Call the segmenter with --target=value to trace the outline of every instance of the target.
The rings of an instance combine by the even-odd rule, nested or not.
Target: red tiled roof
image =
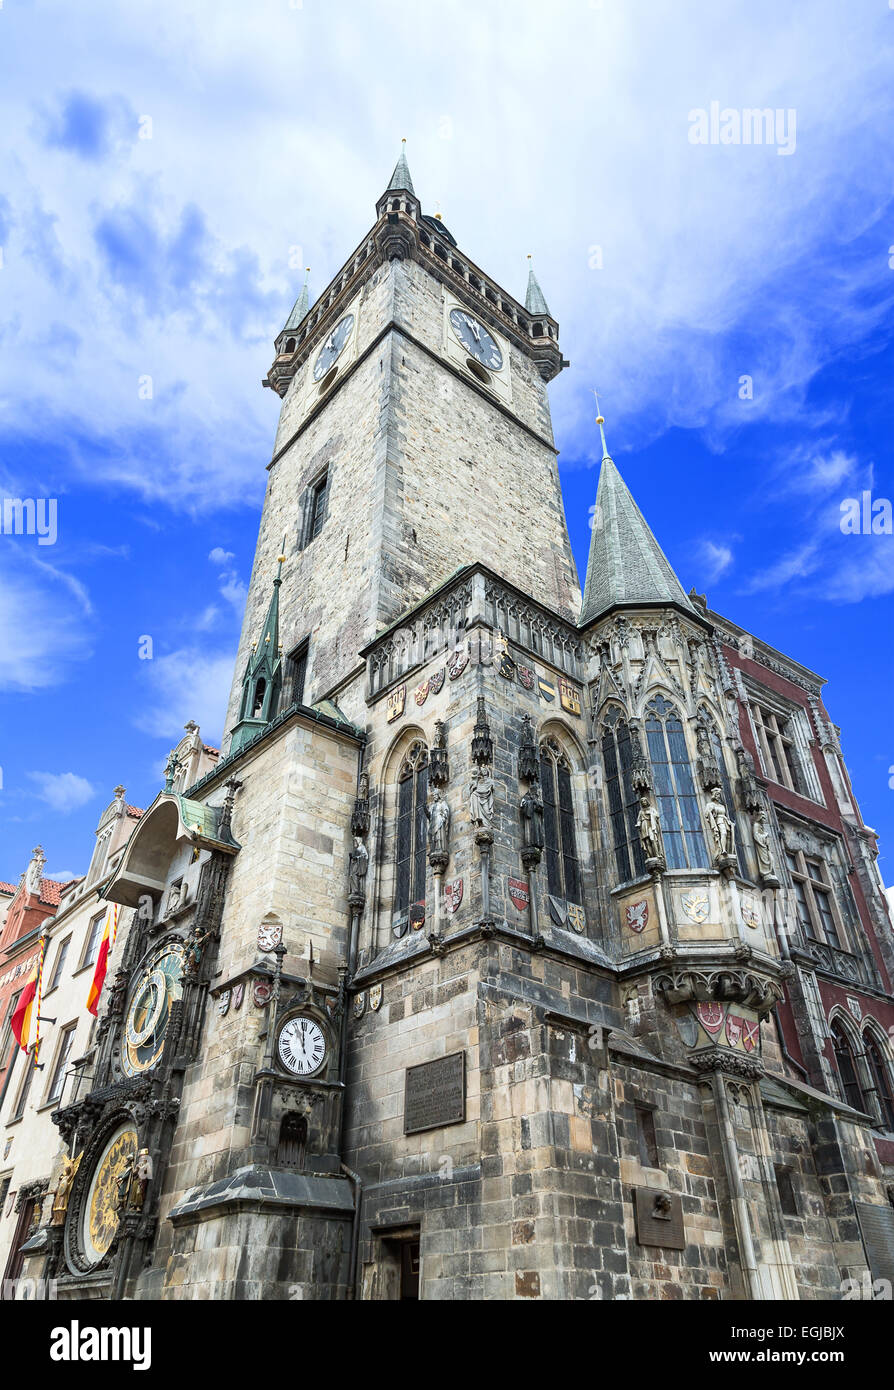
[[[41,878],[40,901],[54,905],[58,905],[60,901],[62,891],[67,885],[57,881],[45,878]]]
[[[17,885],[8,882],[0,881],[0,894],[7,894],[14,895],[17,890]]]
[[[126,811],[127,815],[136,818],[140,818],[143,814],[143,809],[127,804],[126,807]]]
[[[210,745],[203,744],[203,751],[210,755],[219,756],[220,750]]]

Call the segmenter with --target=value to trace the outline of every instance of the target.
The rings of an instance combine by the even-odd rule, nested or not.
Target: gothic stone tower
[[[81,1160],[61,1253],[72,1289],[172,1298],[765,1298],[839,1296],[843,1278],[868,1274],[862,1222],[885,1227],[884,1077],[857,1051],[865,1088],[841,1086],[824,1038],[820,981],[854,957],[879,1048],[890,1016],[890,929],[873,894],[874,850],[839,764],[837,804],[819,773],[820,680],[776,652],[744,664],[733,629],[683,590],[607,453],[603,459],[585,591],[581,600],[564,517],[545,386],[564,365],[556,325],[532,272],[522,305],[469,260],[440,221],[424,214],[402,155],[370,232],[311,308],[304,290],[281,335],[267,382],[283,400],[220,761],[186,779],[174,758],[166,787],[142,821],[104,894],[139,909],[139,923],[102,1030],[94,1091],[59,1118]],[[804,918],[777,911],[779,894],[804,880],[821,919],[823,882],[788,850],[811,815],[845,879],[827,879],[839,950],[811,957]],[[780,823],[771,782],[785,770],[756,761],[749,700],[774,713],[778,757],[800,760],[811,792]],[[77,1221],[110,1173],[122,1189],[104,1252],[88,1247]],[[859,845],[859,886],[846,881]],[[143,1177],[127,1164],[143,1148]]]

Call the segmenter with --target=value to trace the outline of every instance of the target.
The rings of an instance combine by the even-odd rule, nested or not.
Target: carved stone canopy
[[[781,983],[755,971],[733,966],[696,967],[683,966],[677,969],[665,971],[655,977],[655,988],[662,994],[669,1005],[720,1000],[736,1002],[755,1009],[763,1017],[782,999],[784,991]]]

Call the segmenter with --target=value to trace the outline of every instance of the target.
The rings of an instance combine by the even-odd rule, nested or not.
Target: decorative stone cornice
[[[735,1002],[754,1008],[761,1017],[768,1014],[783,997],[784,991],[781,981],[740,965],[700,965],[682,964],[676,968],[660,971],[654,978],[655,989],[662,994],[669,1005],[694,1002],[725,1001]]]
[[[709,1048],[695,1051],[688,1055],[689,1062],[699,1073],[718,1072],[748,1080],[759,1080],[764,1074],[764,1067],[759,1059],[742,1055],[725,1048]]]

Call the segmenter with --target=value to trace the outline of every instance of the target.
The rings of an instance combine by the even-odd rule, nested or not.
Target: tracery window
[[[425,903],[427,822],[426,811],[429,763],[427,747],[419,740],[411,745],[402,764],[398,777],[397,797],[395,918],[402,919],[409,915],[411,906]]]
[[[570,764],[556,739],[548,739],[540,747],[540,771],[541,789],[544,812],[544,831],[548,892],[556,897],[577,904],[582,904],[581,876],[576,841]]]
[[[894,1106],[889,1069],[879,1044],[875,1037],[868,1031],[863,1034],[865,1054],[868,1068],[876,1091],[882,1122],[887,1130],[894,1131]]]
[[[633,749],[629,727],[619,707],[612,707],[607,713],[603,724],[602,749],[609,817],[616,868],[619,880],[623,882],[645,873],[645,865],[637,827],[639,801],[632,783]]]
[[[808,938],[822,942],[837,949],[847,949],[843,932],[833,904],[833,896],[827,867],[822,859],[807,856],[802,850],[786,853],[794,890],[799,921]]]
[[[859,1077],[856,1059],[849,1039],[841,1023],[835,1019],[830,1029],[838,1072],[844,1094],[845,1101],[856,1110],[867,1112],[869,1108]]]
[[[696,790],[682,723],[673,705],[659,695],[647,705],[645,726],[656,800],[659,812],[666,860],[669,868],[708,868],[709,864]]]

